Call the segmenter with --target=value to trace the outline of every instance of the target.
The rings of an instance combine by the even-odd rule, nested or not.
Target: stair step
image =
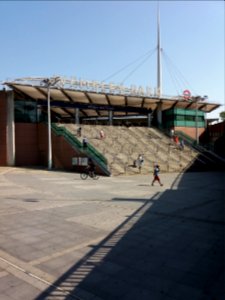
[[[179,172],[184,170],[190,166],[196,159],[199,155],[198,151],[186,145],[183,151],[179,150],[176,145],[171,144],[171,139],[155,128],[137,127],[131,127],[127,128],[119,126],[86,125],[80,125],[82,128],[82,135],[87,137],[90,144],[106,157],[111,171],[112,175],[133,174],[138,174],[139,172],[138,168],[133,168],[132,166],[134,161],[138,156],[139,154],[143,154],[145,161],[140,174],[151,174],[154,163],[159,163],[162,172]],[[62,124],[59,126],[64,126],[72,133],[76,135],[77,126],[73,124]],[[103,130],[105,134],[105,139],[101,140],[99,134],[100,130]],[[202,162],[197,160],[199,165],[203,164]],[[82,136],[80,139],[82,142]]]

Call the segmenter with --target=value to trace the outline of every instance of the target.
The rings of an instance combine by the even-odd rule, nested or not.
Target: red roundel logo
[[[187,99],[185,100],[190,99],[191,96],[191,92],[188,90],[184,90],[183,93],[184,100],[185,99]]]

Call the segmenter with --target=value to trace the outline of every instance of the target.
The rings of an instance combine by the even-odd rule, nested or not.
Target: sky
[[[221,111],[225,111],[224,86],[224,18],[225,10],[223,1],[0,1],[1,16],[0,21],[1,38],[0,55],[0,82],[21,77],[36,77],[63,76],[69,78],[74,76],[79,79],[111,82],[129,87],[132,85],[155,88],[157,84],[157,6],[160,10],[161,47],[162,51],[162,85],[163,95],[173,96],[180,95],[187,89],[191,91],[192,95],[209,96],[207,101],[221,104],[220,108],[206,116],[210,118],[218,118]]]

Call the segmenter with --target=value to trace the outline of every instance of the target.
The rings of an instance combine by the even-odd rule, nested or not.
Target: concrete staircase
[[[145,160],[141,172],[143,174],[148,174],[153,171],[153,167],[156,162],[160,165],[162,172],[180,172],[186,170],[197,158],[199,154],[196,150],[186,146],[182,152],[170,139],[157,129],[142,127],[130,127],[128,128],[120,126],[85,125],[81,125],[82,129],[82,137],[77,137],[77,129],[78,127],[73,124],[60,124],[65,127],[82,142],[82,138],[86,136],[90,144],[94,147],[107,158],[109,168],[113,176],[114,175],[131,174],[129,175],[140,173],[139,169],[133,167],[133,163],[137,158],[139,154],[143,154]],[[100,133],[101,128],[105,133],[105,139],[100,139]]]

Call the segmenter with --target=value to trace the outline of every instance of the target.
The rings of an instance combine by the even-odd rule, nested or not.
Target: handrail
[[[180,137],[184,138],[186,142],[187,141],[190,145],[195,146],[196,146],[196,141],[192,138],[183,132],[178,130],[176,130],[175,133],[177,135]]]
[[[110,175],[110,171],[108,169],[107,163],[107,159],[91,145],[89,143],[84,151],[82,143],[67,129],[64,127],[60,127],[53,123],[51,125],[52,129],[56,135],[61,135],[74,147],[81,152],[92,158],[104,171],[107,175]]]
[[[53,123],[52,122],[51,126],[54,132],[58,135],[62,135],[66,137],[73,145],[80,150],[82,149],[82,145],[80,141],[73,136],[70,132],[63,127],[60,127]]]
[[[196,143],[196,140],[192,139],[192,138],[181,131],[177,131],[174,133],[179,135],[177,136],[184,138],[185,141],[189,143],[190,146],[196,150],[201,153],[202,156],[210,161],[214,161],[206,154],[208,154],[212,156],[216,159],[219,160],[224,163],[225,161],[225,159],[216,154],[215,152],[208,149],[202,145]]]
[[[182,138],[191,146],[195,149],[200,152],[205,152],[207,149],[202,145],[200,144],[202,143],[197,144],[195,139],[192,138],[183,132],[178,130],[177,131],[176,129],[175,134]]]

